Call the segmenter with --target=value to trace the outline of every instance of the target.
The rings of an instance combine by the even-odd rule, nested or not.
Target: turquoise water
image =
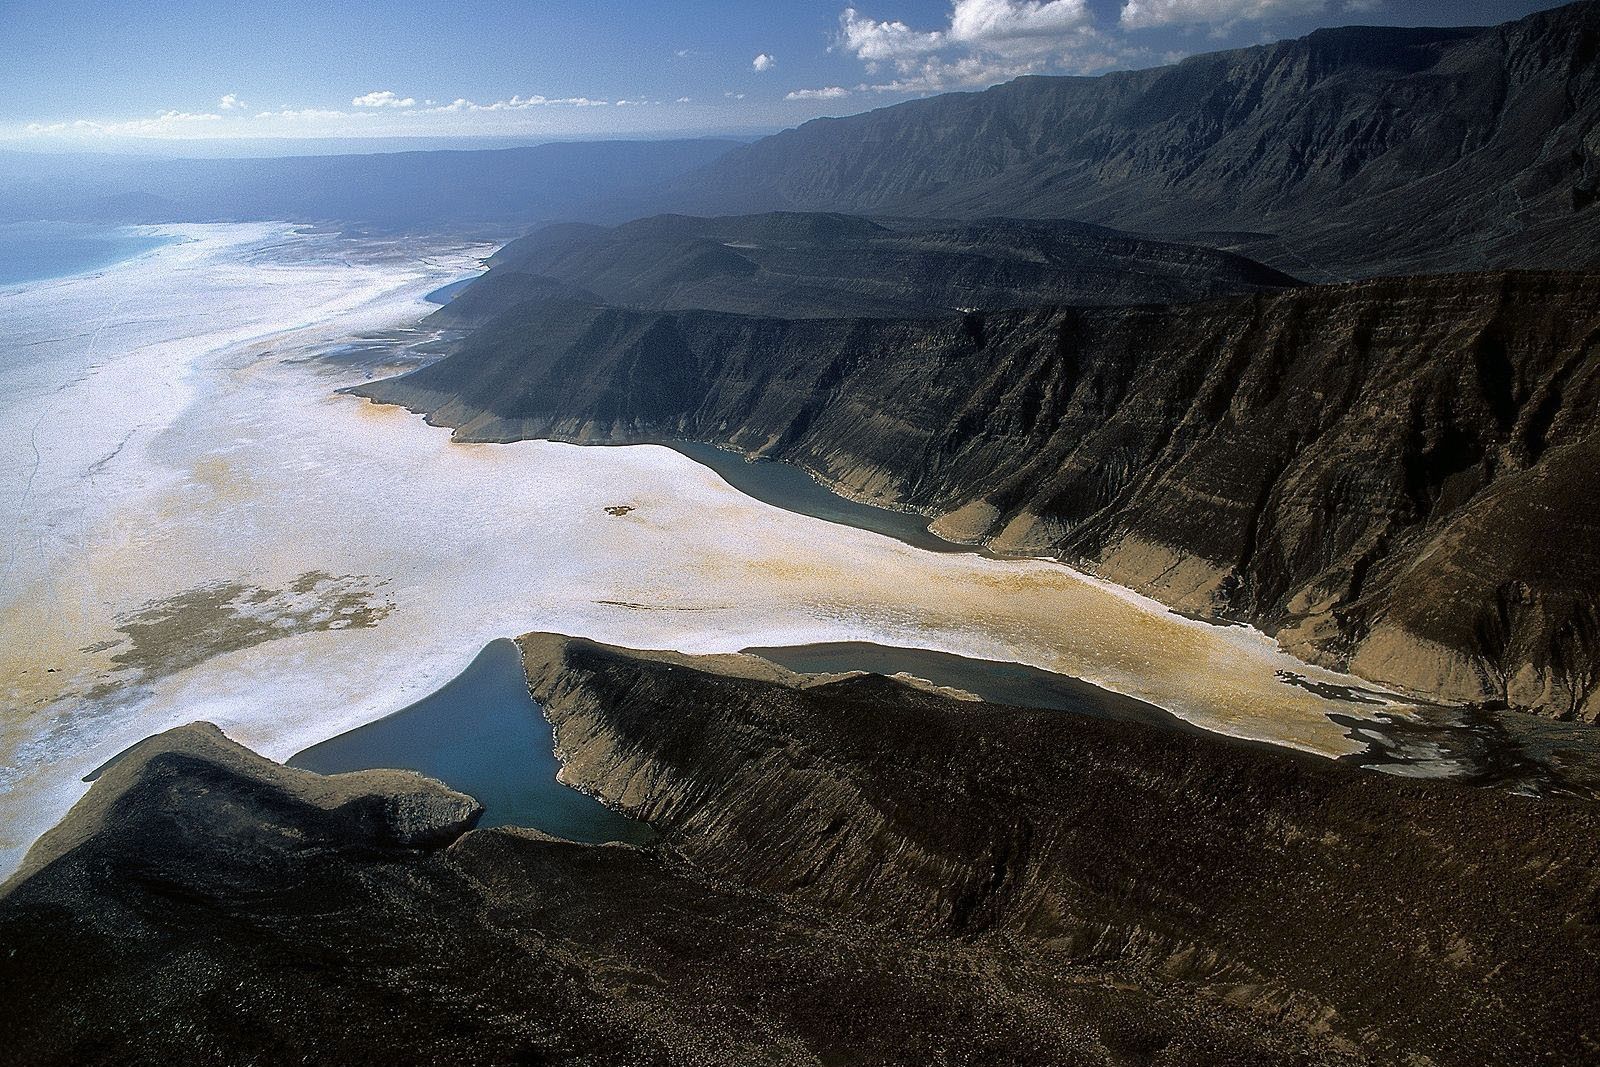
[[[564,839],[588,843],[621,842],[643,844],[655,837],[648,825],[614,812],[596,800],[557,782],[552,728],[529,693],[518,647],[504,639],[489,643],[467,669],[437,692],[387,717],[308,748],[287,761],[289,765],[326,774],[378,768],[417,770],[477,799],[486,809],[479,826],[508,825],[533,828]]]
[[[134,233],[125,228],[72,223],[31,222],[0,224],[0,287],[85,273],[105,268],[174,241],[173,237]]]

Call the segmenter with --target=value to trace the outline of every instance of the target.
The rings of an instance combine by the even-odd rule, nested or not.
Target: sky
[[[341,0],[232,3],[227,0],[0,0],[0,146],[13,149],[115,149],[271,139],[482,138],[525,140],[767,132],[823,115],[850,114],[932,93],[986,87],[1023,74],[1092,74],[1173,62],[1187,55],[1299,36],[1321,26],[1356,24],[1429,25],[1493,24],[1556,5],[1546,0],[838,0]]]

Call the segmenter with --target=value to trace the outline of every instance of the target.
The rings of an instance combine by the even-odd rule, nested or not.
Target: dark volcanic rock
[[[435,318],[452,321],[531,300],[568,299],[650,309],[699,309],[788,317],[896,316],[1052,304],[1115,304],[1169,302],[1289,288],[1296,280],[1242,257],[1194,245],[1172,244],[1071,222],[992,219],[973,224],[868,219],[828,214],[778,213],[728,218],[654,217],[607,229],[592,226],[554,225],[506,246],[494,258],[492,271]]]
[[[1132,1054],[1149,1063],[1351,1063],[1327,1038],[1194,993],[1186,985],[1095,954],[864,923],[729,879],[715,880],[675,855],[619,846],[581,846],[510,828],[464,833],[475,805],[409,773],[322,777],[283,769],[196,725],[146,741],[107,773],[0,899],[0,1041],[8,1064],[670,1064],[1023,1063],[1089,1065]],[[385,814],[406,809],[398,838]]]
[[[882,678],[805,679],[748,657],[687,658],[538,636],[523,639],[533,688],[548,704],[571,780],[658,822],[664,843],[654,848],[574,845],[512,828],[466,832],[476,806],[434,783],[400,772],[324,779],[263,761],[201,726],[152,738],[110,769],[0,898],[0,1041],[13,1064],[463,1063],[1130,1064],[1577,1064],[1597,1052],[1590,999],[1600,975],[1600,836],[1594,806],[1402,780],[1222,739],[952,699]]]
[[[750,658],[630,652],[548,634],[521,640],[533,691],[555,727],[566,779],[652,821],[698,866],[716,875],[883,925],[1047,947],[1047,957],[1112,959],[1205,988],[1211,996],[1322,1032],[1379,1060],[1439,1063],[1580,1062],[1600,1051],[1587,1004],[1600,976],[1600,808],[1392,778],[1227,739],[951,699],[875,675],[817,681],[786,674]]]
[[[1600,3],[1582,2],[1493,28],[1446,29],[1352,28],[1320,30],[1303,39],[1191,58],[1173,66],[1087,78],[1025,78],[979,93],[948,94],[839,119],[819,119],[737,150],[678,182],[674,195],[656,198],[657,209],[716,212],[788,209],[962,217],[994,215],[1065,217],[1131,230],[1191,234],[1209,242],[1228,229],[1246,254],[1316,282],[1381,273],[1502,267],[1594,267],[1600,237]]]
[[[845,494],[937,514],[936,532],[1006,550],[1059,553],[1187,611],[1265,624],[1293,651],[1395,685],[1450,699],[1502,701],[1552,715],[1592,720],[1600,714],[1600,497],[1592,489],[1600,445],[1600,276],[1526,273],[1384,280],[1180,306],[1034,310],[929,320],[782,320],[693,312],[667,314],[572,305],[534,305],[492,321],[452,356],[405,377],[359,387],[361,395],[407,405],[473,440],[647,441],[680,436],[799,464]]]

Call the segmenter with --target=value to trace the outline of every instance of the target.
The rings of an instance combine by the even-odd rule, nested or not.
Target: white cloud
[[[371,92],[356,97],[351,101],[352,106],[368,108],[409,108],[414,106],[416,102],[414,98],[408,97],[402,98],[392,91],[385,90]]]
[[[839,86],[833,86],[824,88],[792,90],[783,97],[787,101],[816,100],[825,100],[842,98],[851,95],[849,90]]]
[[[987,57],[965,56],[949,59],[932,55],[915,64],[898,64],[900,76],[886,82],[863,84],[857,89],[882,93],[931,93],[992,85],[1043,69],[1041,63],[1034,61],[1015,62]]]
[[[297,109],[289,108],[282,108],[276,111],[261,111],[256,114],[256,119],[279,119],[300,122],[312,122],[331,119],[366,118],[371,116],[337,110],[310,108]]]
[[[83,119],[45,124],[33,123],[24,127],[25,133],[37,135],[67,134],[89,136],[179,137],[194,134],[210,123],[221,121],[221,116],[214,113],[195,113],[167,110],[153,117],[114,122],[103,122]]]
[[[776,65],[776,60],[774,56],[766,53],[762,53],[755,56],[751,64],[752,70],[758,73],[766,72],[772,70]]]
[[[1080,37],[1094,35],[1093,16],[1085,0],[953,0],[948,25],[942,30],[918,31],[899,21],[880,21],[865,17],[851,7],[841,13],[838,46],[869,63],[893,62],[897,64],[954,48],[989,54],[1010,54],[1048,51]]]
[[[462,112],[490,112],[515,111],[547,107],[590,107],[609,106],[611,101],[582,97],[550,98],[537,94],[526,97],[518,95],[484,104],[464,98],[458,98],[449,104],[437,106],[427,110],[433,113]]]
[[[219,108],[224,111],[238,109],[242,109],[248,106],[235,93],[226,93],[219,100]]]
[[[872,63],[902,59],[927,54],[945,48],[945,35],[939,31],[923,32],[915,31],[902,21],[880,21],[862,17],[854,8],[848,8],[841,14],[839,46],[863,60]]]
[[[692,102],[691,98],[687,96],[684,96],[677,98],[675,102],[681,104],[686,104]]]
[[[1328,0],[1125,0],[1120,15],[1120,23],[1124,28],[1139,29],[1169,25],[1215,24],[1224,26],[1241,21],[1322,13],[1332,10],[1362,11],[1372,9],[1374,5],[1368,0],[1353,0],[1341,3]]]
[[[1114,65],[1124,53],[1097,30],[1087,0],[953,0],[945,27],[920,31],[900,21],[876,20],[848,7],[840,15],[840,30],[834,46],[863,60],[871,74],[888,68],[895,76],[890,80],[860,87],[867,90],[900,93],[929,92],[984,86],[1029,73],[1062,72],[1084,73]]]
[[[952,39],[968,44],[1003,49],[1007,42],[1057,39],[1083,31],[1092,26],[1092,15],[1085,0],[958,0],[953,4],[949,34]]]

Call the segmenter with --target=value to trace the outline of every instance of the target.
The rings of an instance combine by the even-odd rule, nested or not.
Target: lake
[[[487,645],[464,671],[434,693],[393,714],[310,747],[286,761],[291,766],[327,774],[379,768],[409,768],[476,798],[486,809],[480,827],[508,825],[533,828],[572,841],[646,843],[654,836],[648,825],[615,812],[589,796],[558,782],[553,730],[529,692],[517,645],[503,638]]]
[[[66,277],[100,270],[172,242],[175,238],[132,227],[109,227],[78,223],[29,222],[0,224],[0,288],[22,283]]]

